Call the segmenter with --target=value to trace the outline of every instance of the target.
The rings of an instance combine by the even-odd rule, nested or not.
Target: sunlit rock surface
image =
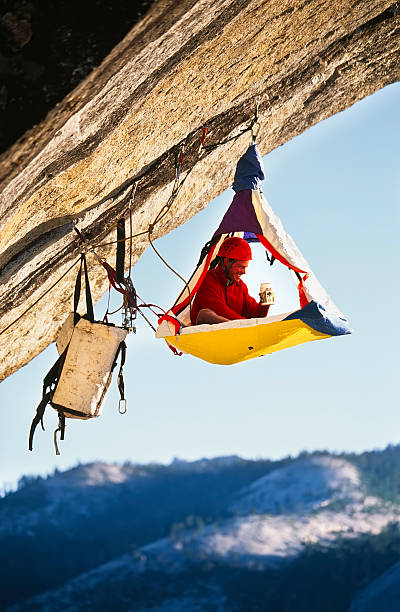
[[[327,456],[309,459],[299,460],[295,463],[275,471],[254,482],[249,486],[239,491],[231,508],[232,514],[245,515],[251,513],[254,508],[260,513],[278,514],[284,512],[297,512],[307,510],[315,510],[323,508],[334,502],[341,502],[346,503],[358,501],[362,496],[359,476],[356,468],[347,461]]]
[[[71,308],[74,271],[70,271],[56,287],[51,288],[80,255],[73,223],[78,225],[92,246],[105,238],[115,239],[114,225],[118,217],[126,212],[132,182],[140,178],[133,214],[135,232],[145,232],[170,195],[175,174],[174,161],[178,145],[185,140],[186,150],[183,173],[191,171],[169,214],[154,229],[153,237],[161,236],[188,219],[229,186],[237,159],[249,142],[249,132],[219,148],[199,153],[201,127],[208,126],[208,146],[234,136],[249,125],[254,113],[254,98],[261,96],[259,146],[263,155],[313,125],[399,78],[398,46],[399,4],[377,0],[324,2],[234,0],[159,1],[97,68],[47,116],[45,121],[31,130],[0,158],[0,332],[0,378],[10,375],[52,342]],[[108,280],[92,255],[88,255],[96,301],[105,292]],[[145,233],[134,241],[133,263],[149,244]],[[13,326],[7,328],[48,289],[47,295]],[[110,259],[114,247],[100,247],[98,253]]]

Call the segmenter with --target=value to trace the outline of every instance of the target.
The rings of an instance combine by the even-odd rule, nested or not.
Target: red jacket
[[[246,285],[241,279],[237,282],[232,282],[227,279],[222,268],[218,266],[214,269],[208,271],[196,295],[191,309],[192,319],[192,324],[195,324],[199,311],[204,308],[208,308],[212,310],[217,314],[230,320],[263,317],[267,314],[269,307],[257,303],[255,299],[250,296]]]

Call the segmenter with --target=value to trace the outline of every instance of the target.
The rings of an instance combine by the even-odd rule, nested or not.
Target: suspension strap
[[[256,99],[256,105],[254,118],[251,125],[252,141],[253,145],[254,144],[256,143],[256,139],[260,130],[259,113],[259,108],[261,100],[262,99],[259,95]]]
[[[204,246],[201,251],[201,252],[198,263],[197,264],[197,268],[200,266],[203,261],[210,251],[212,247],[216,245],[220,239],[222,237],[219,235],[214,235]]]
[[[80,268],[76,280],[74,294],[74,323],[76,324],[80,317],[77,311],[81,292],[81,280],[82,268],[84,271],[85,282],[86,304],[86,316],[90,322],[94,322],[94,313],[93,304],[90,287],[88,273],[86,258],[85,253],[81,253],[81,261]]]
[[[125,267],[125,241],[126,237],[125,228],[125,220],[123,217],[118,220],[117,225],[117,238],[116,261],[116,277],[119,283],[123,283],[124,279]]]

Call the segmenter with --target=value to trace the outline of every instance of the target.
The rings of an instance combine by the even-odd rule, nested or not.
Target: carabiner
[[[119,401],[118,410],[119,414],[126,414],[127,410],[127,400],[125,399],[120,399]],[[122,407],[123,405],[123,409]]]

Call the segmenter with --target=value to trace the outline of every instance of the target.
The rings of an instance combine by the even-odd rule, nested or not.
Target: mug
[[[260,288],[260,301],[261,305],[272,305],[276,302],[275,301],[274,295],[271,283],[261,283]]]

